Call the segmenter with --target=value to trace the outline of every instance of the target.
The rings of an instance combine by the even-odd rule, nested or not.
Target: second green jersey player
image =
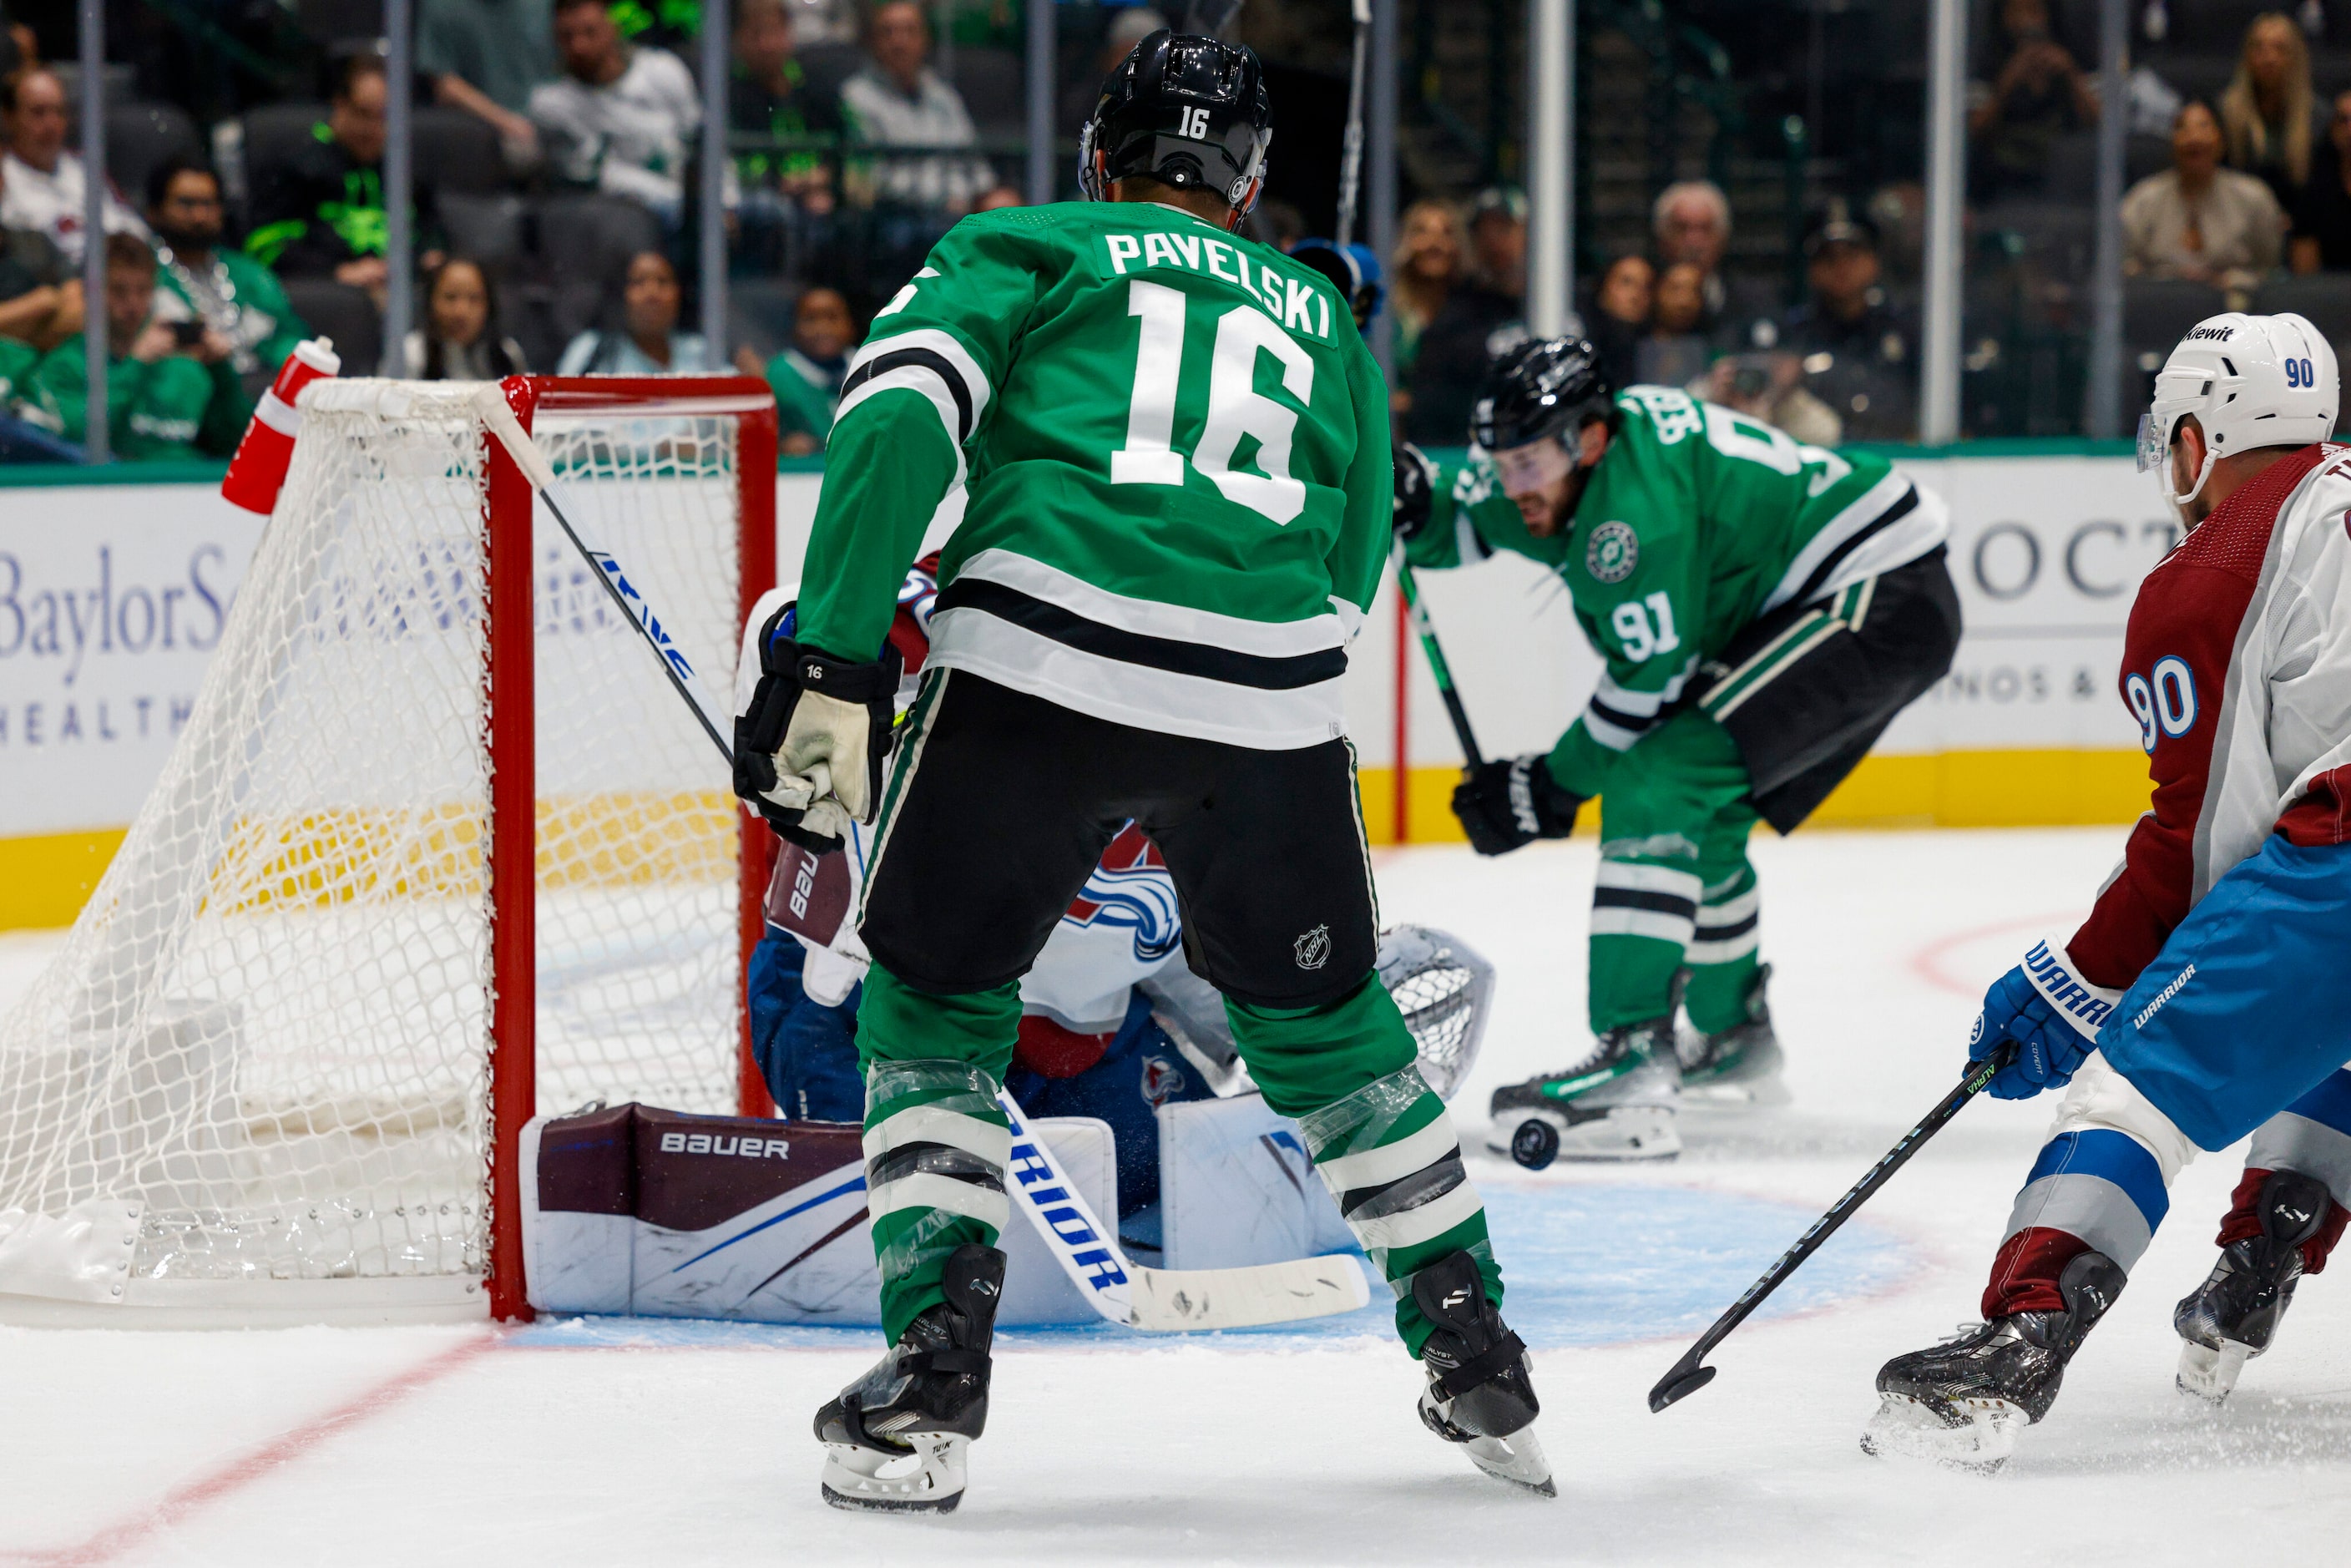
[[[1601,859],[1590,929],[1589,1014],[1597,1046],[1570,1069],[1497,1091],[1491,1107],[1500,1138],[1521,1163],[1541,1166],[1554,1157],[1641,1158],[1675,1155],[1682,1086],[1730,1101],[1776,1101],[1781,1055],[1765,1001],[1757,883],[1746,845],[1758,819],[1789,833],[1850,773],[1895,716],[1948,673],[1960,629],[1959,607],[1945,562],[1945,508],[1879,457],[1806,446],[1771,425],[1666,386],[1611,387],[1587,343],[1566,339],[1524,344],[1497,362],[1475,406],[1469,461],[1444,474],[1409,445],[1399,453],[1396,526],[1408,559],[1418,567],[1458,567],[1509,549],[1553,569],[1605,666],[1588,706],[1548,754],[1490,761],[1467,773],[1453,803],[1474,847],[1490,855],[1570,832],[1584,801],[1601,799]]]

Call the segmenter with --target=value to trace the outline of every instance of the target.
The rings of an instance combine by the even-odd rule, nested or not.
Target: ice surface
[[[1416,1376],[1375,1308],[1338,1322],[1172,1342],[1098,1328],[1007,1333],[969,1501],[944,1521],[840,1515],[819,1502],[810,1415],[879,1350],[870,1333],[594,1320],[519,1330],[308,1330],[205,1334],[0,1330],[0,1563],[694,1563],[1250,1562],[1975,1564],[2018,1556],[2069,1563],[2335,1563],[2351,1522],[2351,1286],[2327,1274],[2304,1286],[2277,1350],[2252,1364],[2226,1408],[2191,1413],[2172,1393],[2171,1303],[2200,1276],[2242,1151],[2208,1157],[2174,1189],[2172,1219],[2006,1472],[1991,1480],[1892,1467],[1858,1453],[1876,1365],[1972,1316],[1983,1269],[2050,1107],[1975,1104],[1713,1360],[1723,1375],[1699,1396],[1653,1417],[1644,1396],[1686,1343],[1949,1084],[1980,987],[2045,929],[2065,930],[2119,852],[2121,831],[1836,834],[1759,841],[1765,939],[1795,1103],[1781,1113],[1686,1116],[1687,1155],[1673,1165],[1527,1173],[1472,1155],[1512,1282],[1510,1317],[1533,1347],[1561,1498],[1547,1504],[1481,1479],[1412,1419]],[[1593,851],[1587,840],[1483,862],[1458,850],[1399,851],[1382,861],[1383,913],[1458,931],[1496,960],[1501,980],[1484,1060],[1457,1104],[1469,1123],[1490,1088],[1582,1051],[1583,940]],[[28,980],[48,938],[0,937],[0,1004]]]

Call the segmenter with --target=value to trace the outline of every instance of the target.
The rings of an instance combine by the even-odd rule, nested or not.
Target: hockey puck
[[[1550,1123],[1540,1118],[1530,1118],[1520,1124],[1511,1137],[1510,1155],[1516,1164],[1531,1170],[1542,1170],[1552,1164],[1559,1152],[1560,1139],[1558,1132]]]

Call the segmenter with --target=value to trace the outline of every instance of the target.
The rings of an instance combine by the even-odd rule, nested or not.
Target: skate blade
[[[2184,1342],[2175,1384],[2179,1394],[2207,1406],[2219,1406],[2229,1396],[2252,1353],[2248,1345],[2226,1341],[2217,1349],[2192,1342]]]
[[[1684,1109],[1738,1111],[1782,1108],[1792,1103],[1793,1097],[1782,1078],[1776,1075],[1748,1080],[1724,1080],[1694,1083],[1685,1081],[1680,1094]]]
[[[1884,1394],[1879,1407],[1859,1439],[1863,1452],[1875,1457],[1929,1462],[1949,1469],[1985,1475],[1996,1474],[2013,1454],[2019,1435],[2029,1423],[2023,1409],[2002,1400],[1963,1400],[1953,1406],[1964,1418],[1955,1426],[1922,1402],[1904,1395]]]
[[[825,1502],[836,1508],[860,1511],[951,1513],[958,1505],[967,1483],[967,1453],[972,1439],[957,1434],[915,1433],[903,1435],[914,1451],[900,1455],[848,1444],[827,1443],[820,1489]]]
[[[1511,1158],[1511,1136],[1526,1120],[1538,1120],[1550,1125],[1557,1133],[1558,1145],[1554,1160],[1581,1163],[1613,1163],[1667,1160],[1677,1157],[1683,1149],[1671,1106],[1624,1106],[1608,1108],[1604,1114],[1572,1123],[1564,1115],[1545,1112],[1504,1112],[1486,1143],[1490,1153]]]
[[[1460,1445],[1475,1465],[1486,1474],[1549,1499],[1557,1496],[1552,1470],[1531,1425],[1506,1437],[1476,1437]]]

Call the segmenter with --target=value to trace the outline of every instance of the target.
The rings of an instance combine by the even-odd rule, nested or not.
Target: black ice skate
[[[946,1301],[920,1313],[875,1366],[819,1411],[814,1430],[827,1450],[820,1491],[829,1505],[850,1510],[949,1512],[957,1507],[967,1484],[967,1448],[983,1432],[987,1416],[993,1323],[1001,1294],[1006,1254],[994,1249],[966,1243],[950,1256],[942,1283]]]
[[[2206,1281],[2178,1303],[2173,1322],[2184,1343],[2176,1382],[2180,1392],[2216,1405],[2228,1397],[2246,1361],[2269,1348],[2304,1270],[2303,1244],[2316,1235],[2325,1220],[2331,1200],[2326,1184],[2300,1173],[2278,1169],[2263,1181],[2256,1205],[2262,1234],[2228,1244]]]
[[[1458,1251],[1416,1272],[1412,1286],[1415,1301],[1434,1328],[1421,1353],[1428,1381],[1417,1406],[1422,1421],[1441,1438],[1460,1445],[1481,1471],[1548,1497],[1556,1495],[1549,1466],[1531,1425],[1540,1411],[1522,1343],[1488,1300],[1476,1261],[1468,1251]]]
[[[2022,1427],[2043,1418],[2059,1391],[2064,1368],[2088,1333],[2120,1292],[2127,1278],[2121,1267],[2095,1250],[2077,1254],[2062,1269],[2057,1284],[2065,1310],[2019,1312],[1966,1329],[1935,1347],[1895,1357],[1876,1375],[1882,1404],[1860,1439],[1863,1450],[1872,1455],[1929,1459],[1949,1467],[1991,1474],[2010,1458]]]
[[[1683,1103],[1702,1106],[1774,1106],[1787,1103],[1790,1097],[1782,1081],[1783,1055],[1771,1021],[1765,992],[1772,967],[1760,964],[1745,997],[1746,1019],[1729,1029],[1706,1034],[1692,1028],[1682,1031],[1677,1040]]]
[[[1556,1158],[1583,1161],[1668,1159],[1679,1154],[1681,1145],[1675,1122],[1680,1079],[1673,1016],[1667,1016],[1611,1030],[1600,1037],[1592,1054],[1571,1070],[1495,1090],[1489,1106],[1496,1128],[1489,1146],[1530,1169],[1543,1169]]]

